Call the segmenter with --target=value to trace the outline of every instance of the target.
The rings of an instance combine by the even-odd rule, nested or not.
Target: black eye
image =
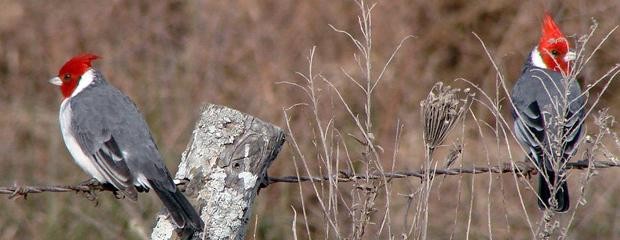
[[[555,56],[559,55],[559,51],[554,49],[554,50],[551,51],[551,54]]]
[[[71,74],[65,74],[63,78],[65,79],[63,80],[70,80],[71,78]]]

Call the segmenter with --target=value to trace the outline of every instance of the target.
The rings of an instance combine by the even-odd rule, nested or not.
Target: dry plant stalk
[[[353,60],[358,67],[359,74],[352,74],[341,68],[343,79],[350,81],[361,90],[364,98],[357,101],[363,101],[363,114],[357,114],[353,107],[356,100],[346,99],[341,93],[343,89],[338,88],[331,79],[324,75],[314,73],[313,66],[315,48],[310,52],[308,73],[297,73],[304,80],[300,83],[290,82],[283,82],[302,90],[308,98],[306,102],[296,104],[284,110],[291,145],[300,164],[294,163],[299,179],[302,172],[308,175],[328,175],[328,182],[310,182],[311,189],[322,213],[321,220],[324,225],[326,238],[333,236],[338,239],[362,239],[369,234],[375,237],[383,235],[394,236],[391,229],[389,210],[390,200],[386,197],[384,205],[379,205],[376,200],[381,195],[390,197],[390,182],[384,174],[383,150],[377,142],[372,126],[373,99],[374,91],[382,79],[388,67],[403,44],[410,36],[405,37],[396,47],[379,72],[373,71],[372,42],[372,10],[375,5],[362,0],[355,1],[360,11],[358,21],[360,33],[356,35],[329,25],[334,31],[347,37],[356,48]],[[296,129],[291,129],[289,113],[293,108],[308,107],[313,135],[311,147],[307,143],[301,144],[297,141]],[[338,122],[326,112],[321,97],[331,93],[339,100],[340,106],[347,115],[347,121]],[[340,186],[338,175],[358,176],[360,172],[368,176],[379,175],[381,178],[354,178],[351,186]],[[302,200],[302,213],[305,221],[308,238],[312,238],[308,221],[311,216],[303,201],[303,188],[300,184],[300,196]],[[342,133],[338,126],[343,124],[354,126],[353,131]],[[378,231],[369,233],[368,228],[371,224],[378,224]],[[306,156],[314,156],[317,160],[314,164],[310,164],[310,159]],[[377,212],[384,214],[377,220]],[[355,146],[356,151],[349,149],[350,146]]]
[[[469,87],[462,91],[458,88],[453,88],[448,85],[444,85],[443,82],[437,82],[430,91],[426,99],[420,103],[423,128],[423,137],[426,148],[432,153],[435,148],[443,143],[448,134],[453,128],[455,124],[471,106],[472,100],[475,94],[470,92]],[[465,96],[458,96],[462,93]]]
[[[471,93],[469,87],[463,90],[446,85],[442,82],[437,82],[432,88],[425,100],[420,103],[423,128],[423,138],[425,146],[425,159],[424,166],[425,178],[420,190],[421,196],[418,200],[413,225],[417,232],[417,238],[426,240],[429,215],[428,203],[435,173],[434,171],[437,167],[437,162],[432,160],[432,156],[435,149],[443,143],[450,132],[454,127],[456,122],[461,119],[465,112],[468,111],[475,94]]]

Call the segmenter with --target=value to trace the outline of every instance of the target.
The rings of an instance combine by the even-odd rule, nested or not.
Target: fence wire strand
[[[391,179],[413,177],[424,179],[425,175],[425,170],[419,170],[415,171],[399,171],[379,173],[371,175],[353,175],[343,172],[336,176],[295,176],[273,177],[269,177],[269,182],[264,185],[269,185],[275,183],[291,183],[315,181],[316,182],[327,181],[330,179],[335,179],[339,182],[350,182],[359,179],[377,179],[386,178]],[[436,176],[444,175],[482,174],[491,172],[499,174],[506,173],[516,173],[522,176],[526,175],[535,171],[536,167],[531,162],[521,161],[522,162],[506,163],[493,166],[489,166],[454,168],[435,169],[433,174]],[[579,160],[581,161],[570,162],[566,164],[566,169],[581,170],[591,167],[593,169],[600,169],[620,167],[620,163],[612,161],[597,161]]]
[[[9,195],[9,198],[14,198],[20,196],[25,198],[30,194],[49,192],[72,192],[84,194],[89,200],[96,200],[96,192],[110,191],[114,193],[116,197],[123,198],[113,187],[90,180],[76,185],[58,185],[32,186],[15,184],[14,186],[0,187],[0,194]],[[319,182],[334,179],[338,182],[349,182],[361,179],[383,179],[381,178],[396,179],[414,177],[424,180],[425,174],[425,170],[419,170],[415,171],[398,171],[379,173],[368,175],[354,175],[343,171],[336,175],[331,176],[327,175],[323,176],[287,176],[269,177],[266,182],[262,183],[262,188],[272,184],[277,183]],[[435,169],[434,176],[445,175],[452,175],[473,174],[494,173],[498,174],[509,173],[516,173],[523,177],[535,171],[535,167],[532,163],[525,161],[509,163],[491,166]],[[600,169],[620,167],[620,163],[612,161],[595,161],[581,160],[567,163],[566,169],[581,170],[589,168],[596,169]],[[183,191],[188,180],[180,180],[177,186]]]

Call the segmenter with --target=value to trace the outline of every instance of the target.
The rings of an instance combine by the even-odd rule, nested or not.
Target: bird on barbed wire
[[[585,116],[585,98],[578,83],[571,72],[571,63],[576,59],[576,54],[570,50],[569,42],[549,14],[545,13],[542,25],[542,35],[537,45],[528,56],[522,69],[521,74],[513,88],[511,96],[513,105],[514,131],[516,137],[538,169],[539,174],[538,197],[538,204],[541,209],[548,209],[558,212],[566,212],[570,205],[565,167],[566,163],[574,154],[582,136],[582,127]]]
[[[99,57],[92,54],[82,54],[72,58],[63,65],[56,76],[48,81],[54,85],[58,85],[64,98],[60,106],[59,118],[62,135],[66,146],[75,161],[83,170],[100,183],[110,185],[132,200],[137,200],[137,193],[153,189],[166,208],[174,223],[182,235],[190,235],[197,231],[201,231],[204,225],[197,212],[174,183],[164,163],[150,132],[147,124],[133,102],[119,90],[108,83],[101,72],[93,68],[91,62]]]

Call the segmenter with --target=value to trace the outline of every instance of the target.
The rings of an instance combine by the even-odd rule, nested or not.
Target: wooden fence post
[[[203,111],[195,127],[190,141],[183,155],[175,179],[190,179],[186,187],[185,194],[194,204],[205,224],[205,230],[199,237],[196,233],[193,239],[244,239],[245,234],[255,196],[259,190],[260,184],[267,181],[267,169],[275,158],[284,142],[285,136],[282,129],[254,117],[229,108],[210,104]],[[164,240],[175,239],[174,227],[163,212],[157,218],[157,222],[151,235],[151,239]]]

